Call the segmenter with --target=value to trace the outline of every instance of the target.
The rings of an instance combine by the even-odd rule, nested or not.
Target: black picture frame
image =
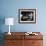
[[[19,9],[19,15],[18,13],[19,17],[18,22],[21,23],[36,23],[36,9]]]

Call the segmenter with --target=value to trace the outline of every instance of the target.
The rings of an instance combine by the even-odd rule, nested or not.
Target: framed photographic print
[[[19,23],[36,23],[36,9],[19,9]]]

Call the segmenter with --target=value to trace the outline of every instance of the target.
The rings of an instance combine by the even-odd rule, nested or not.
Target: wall
[[[6,17],[13,17],[15,19],[15,23],[14,26],[12,26],[11,31],[40,31],[40,32],[45,32],[46,31],[46,28],[45,28],[46,27],[45,24],[46,24],[45,18],[46,19],[46,16],[45,15],[46,15],[46,6],[45,5],[46,3],[45,2],[46,2],[45,0],[44,1],[40,1],[40,0],[19,0],[19,1],[18,0],[1,0],[1,13],[0,16],[7,18]],[[18,23],[18,9],[27,8],[31,9],[32,8],[33,9],[33,8],[36,9],[36,24],[20,24]],[[6,25],[2,25],[2,28],[1,28],[2,32],[9,31],[7,30],[9,28]],[[7,28],[6,27],[7,27]],[[45,29],[45,30],[44,30]]]
[[[15,23],[14,26],[11,26],[11,30],[13,32],[15,31],[16,32],[20,31],[20,32],[30,31],[31,32],[32,31],[32,32],[35,32],[35,31],[42,32],[46,36],[46,33],[45,33],[46,32],[46,1],[45,0],[0,0],[0,18],[4,20],[4,18],[7,18],[7,17],[13,17],[15,19]],[[22,8],[29,8],[30,10],[31,8],[33,9],[33,8],[36,9],[36,24],[20,24],[18,23],[18,9],[22,9]],[[0,32],[8,32],[8,26],[7,26],[3,23],[0,24]],[[46,44],[46,42],[44,40],[45,44],[44,45]],[[46,38],[46,37],[45,38]],[[46,40],[46,39],[45,39]]]
[[[45,26],[46,27],[45,25],[46,21],[44,21],[46,18],[45,19],[46,15],[45,17],[46,13],[46,11],[45,7],[46,9],[45,4],[46,4],[45,1],[43,1],[37,0],[39,1],[35,0],[18,0],[20,1],[16,0],[1,0],[1,15],[0,16],[4,17],[3,16],[6,18],[7,17],[13,17],[15,20],[15,25],[10,29],[13,31],[39,31],[44,32],[46,30]],[[36,24],[19,24],[18,21],[18,9],[22,9],[23,8],[35,8],[36,10]],[[2,32],[9,31],[7,29],[8,27],[4,25],[3,24],[1,31],[2,29]],[[44,31],[42,30],[45,29]],[[4,28],[4,26],[5,26],[5,27]],[[6,27],[7,27],[7,28],[6,29]],[[13,28],[14,28],[14,29],[13,30]]]

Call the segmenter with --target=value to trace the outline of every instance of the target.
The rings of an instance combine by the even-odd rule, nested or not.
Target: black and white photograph
[[[36,9],[19,9],[19,23],[35,23],[36,21]]]

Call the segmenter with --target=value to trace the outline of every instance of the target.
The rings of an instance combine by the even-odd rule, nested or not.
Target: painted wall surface
[[[13,21],[15,21],[14,26],[11,27],[11,31],[36,31],[45,32],[46,30],[46,25],[45,27],[46,21],[45,22],[46,18],[46,8],[45,4],[46,6],[46,1],[44,0],[45,1],[37,0],[1,0],[1,4],[0,11],[1,9],[0,19],[2,16],[2,18],[6,17],[4,18],[8,17],[12,17],[16,20]],[[32,8],[36,9],[36,24],[19,24],[18,21],[18,9],[22,9],[25,8],[32,9],[30,8],[34,9]],[[1,27],[2,32],[8,31],[8,28],[4,23]]]
[[[46,36],[46,33],[45,34],[46,30],[46,0],[0,0],[0,33],[1,31],[0,35],[2,32],[8,32],[8,27],[9,26],[5,25],[5,20],[4,22],[5,18],[9,17],[13,17],[15,20],[14,19],[15,22],[13,26],[11,26],[11,32],[28,32],[26,31],[32,32],[30,31],[35,32],[42,32],[44,35],[45,36]],[[24,8],[29,9],[36,9],[36,24],[19,24],[18,21],[18,9],[24,9],[22,8],[26,9]],[[44,46],[46,46],[46,38],[45,40],[46,37],[45,37],[44,38]],[[1,37],[3,36],[0,36],[0,38]],[[1,38],[1,39],[2,39],[3,38]]]

